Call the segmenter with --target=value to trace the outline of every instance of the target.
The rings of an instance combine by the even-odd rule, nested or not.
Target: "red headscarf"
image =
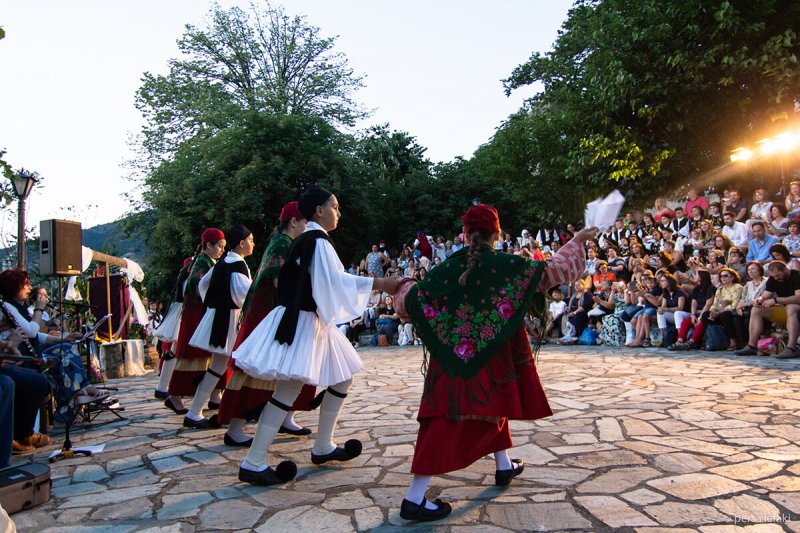
[[[301,212],[298,205],[298,201],[291,201],[284,205],[280,214],[279,221],[284,222],[288,221],[293,217],[299,220],[301,219],[305,219],[305,217]]]
[[[217,242],[226,238],[224,234],[220,229],[214,228],[207,228],[202,234],[202,244]]]
[[[479,204],[469,208],[461,218],[467,234],[477,232],[483,235],[488,235],[500,231],[499,219],[497,210],[493,207],[483,204]]]

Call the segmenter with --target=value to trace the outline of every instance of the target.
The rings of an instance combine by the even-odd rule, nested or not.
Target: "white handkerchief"
[[[613,226],[625,202],[625,197],[617,190],[615,190],[603,199],[599,198],[587,204],[585,212],[585,219],[586,227],[597,226],[601,232]]]

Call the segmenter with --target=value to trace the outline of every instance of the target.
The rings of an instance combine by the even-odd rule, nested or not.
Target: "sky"
[[[16,169],[22,167],[40,173],[45,183],[35,188],[28,201],[26,226],[37,234],[40,220],[55,218],[80,221],[85,228],[115,220],[131,211],[130,195],[137,197],[137,183],[130,180],[126,163],[135,157],[132,142],[143,122],[133,103],[143,72],[166,73],[168,60],[179,56],[176,42],[187,23],[203,27],[212,3],[205,0],[4,0],[0,6],[0,24],[7,34],[0,44],[0,147],[6,150],[5,160]],[[479,146],[489,140],[498,125],[539,89],[532,85],[505,97],[501,82],[518,65],[526,61],[534,51],[546,52],[551,48],[573,0],[285,0],[272,5],[282,5],[289,15],[305,15],[309,23],[319,27],[323,36],[337,36],[335,50],[345,53],[355,73],[365,76],[365,87],[356,93],[356,99],[374,113],[357,125],[357,129],[384,123],[415,136],[432,161],[450,161],[459,155],[468,159]],[[0,218],[0,242],[16,234],[16,204],[4,209]],[[222,8],[237,5],[248,10],[250,1],[220,0]]]

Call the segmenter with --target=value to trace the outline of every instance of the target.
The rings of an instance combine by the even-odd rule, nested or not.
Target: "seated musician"
[[[20,355],[17,347],[25,338],[21,328],[12,329],[6,320],[4,315],[0,313],[0,337],[6,337],[0,343],[0,397],[0,469],[10,466],[10,455],[32,452],[36,448],[48,445],[51,440],[49,436],[34,432],[35,420],[40,407],[46,398],[49,390],[46,378],[38,370],[20,367],[13,361],[3,359],[3,354]]]
[[[56,402],[55,419],[61,423],[72,419],[78,406],[107,398],[109,393],[97,389],[90,383],[80,356],[72,345],[67,342],[81,337],[80,333],[65,333],[61,335],[49,335],[39,331],[44,324],[42,314],[49,300],[45,292],[40,292],[34,305],[34,312],[30,314],[24,303],[31,291],[31,285],[27,272],[17,269],[0,272],[0,294],[3,298],[5,307],[11,318],[27,337],[36,353],[23,355],[37,356],[47,361],[52,367],[46,374]],[[23,342],[18,348],[22,350]]]

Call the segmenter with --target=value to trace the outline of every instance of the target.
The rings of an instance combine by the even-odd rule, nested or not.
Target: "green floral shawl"
[[[211,258],[202,252],[194,261],[188,278],[184,295],[184,301],[188,304],[203,304],[199,294],[199,283],[202,278],[215,264]]]
[[[242,316],[244,316],[251,306],[253,296],[265,282],[273,283],[278,276],[279,271],[285,260],[292,242],[292,239],[284,233],[280,232],[272,237],[262,257],[259,268],[246,297],[242,310]]]
[[[509,342],[523,322],[526,312],[533,307],[538,314],[544,311],[544,297],[536,291],[545,263],[526,260],[521,257],[494,251],[485,246],[480,255],[479,265],[470,275],[464,288],[459,285],[459,278],[466,269],[467,249],[459,251],[435,268],[410,290],[405,302],[407,311],[430,354],[446,374],[452,377],[470,378],[479,372],[499,349]]]

